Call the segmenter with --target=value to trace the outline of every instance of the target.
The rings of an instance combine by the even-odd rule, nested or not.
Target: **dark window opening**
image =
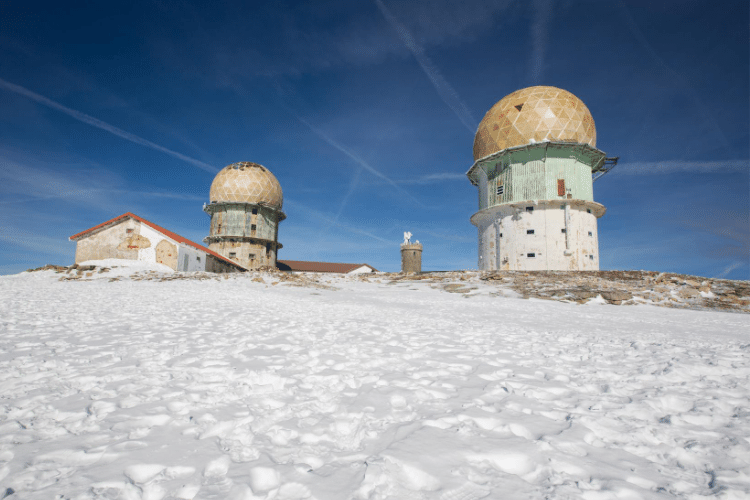
[[[500,233],[499,236],[501,239],[503,237],[503,233]]]
[[[133,233],[134,229],[132,228],[128,228],[127,230],[126,228],[126,233],[128,234]]]
[[[527,253],[527,257],[530,258],[535,258],[536,254],[534,253]]]
[[[200,262],[201,260],[200,256],[196,256],[197,261]]]
[[[496,190],[497,195],[503,195],[504,193],[504,186],[502,185],[498,186],[497,187],[497,192]]]
[[[236,258],[236,253],[234,252],[230,252],[229,254],[229,258],[233,259]]]
[[[591,214],[589,213],[591,213],[591,209],[587,209],[587,213]]]
[[[253,208],[252,210],[252,214],[255,215],[257,215],[258,211],[258,209],[257,208]]]
[[[588,231],[588,236],[592,237],[593,235],[592,231]]]
[[[516,105],[515,108],[520,112],[522,110],[524,103],[518,105]]]
[[[564,228],[562,228],[561,231],[561,233],[566,233],[566,229]]]
[[[256,257],[256,255],[251,253],[250,255],[249,253],[249,258],[251,261],[255,259]]]
[[[526,209],[527,212],[533,212],[534,208],[533,206],[527,206]]]
[[[590,260],[594,260],[594,256],[593,255],[589,255]]]
[[[256,231],[256,225],[251,225],[251,233],[254,235]]]
[[[535,230],[531,229],[530,229],[526,231],[526,234],[535,234]]]

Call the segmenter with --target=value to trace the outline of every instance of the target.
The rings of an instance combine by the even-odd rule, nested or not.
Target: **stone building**
[[[282,211],[283,197],[281,186],[275,176],[263,166],[252,162],[238,162],[227,166],[216,175],[210,187],[210,204],[204,205],[204,211],[211,216],[209,236],[203,239],[210,249],[248,269],[254,269],[262,267],[276,267],[277,253],[282,246],[278,241],[278,224],[287,217]]]
[[[239,272],[245,270],[242,266],[200,245],[132,213],[128,212],[70,237],[69,239],[76,242],[75,262],[79,263],[92,260],[113,259],[122,259],[161,263],[177,271]]]
[[[593,181],[616,164],[617,158],[607,158],[605,153],[596,148],[596,131],[593,118],[584,103],[570,92],[550,86],[537,86],[518,90],[503,98],[489,110],[479,125],[474,142],[474,163],[467,173],[469,180],[478,188],[479,210],[470,219],[478,229],[478,265],[480,270],[599,270],[597,219],[603,216],[606,208],[593,200]]]

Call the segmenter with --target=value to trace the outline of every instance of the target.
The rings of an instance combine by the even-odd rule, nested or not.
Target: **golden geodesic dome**
[[[266,204],[274,207],[279,210],[283,207],[283,196],[281,187],[275,176],[266,168],[261,165],[250,162],[237,162],[223,168],[215,177],[210,188],[210,202],[233,202],[259,204]]]
[[[533,141],[567,141],[587,144],[596,147],[596,131],[593,117],[584,103],[573,94],[565,90],[550,86],[535,86],[518,90],[508,95],[496,103],[486,114],[480,123],[475,136],[473,152],[475,160],[504,149],[527,144]]]

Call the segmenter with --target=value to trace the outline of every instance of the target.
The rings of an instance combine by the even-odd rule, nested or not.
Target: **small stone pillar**
[[[417,240],[415,244],[410,241],[411,233],[404,233],[404,241],[401,245],[401,273],[408,274],[416,274],[421,273],[422,248],[424,247]]]

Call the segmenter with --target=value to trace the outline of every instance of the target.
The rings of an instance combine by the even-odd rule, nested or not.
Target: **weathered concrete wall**
[[[409,244],[401,244],[401,272],[406,274],[421,273],[421,268],[422,252],[423,248],[421,244],[417,243],[413,243]]]
[[[213,203],[203,208],[211,216],[210,231],[209,237],[204,240],[209,248],[219,254],[247,268],[252,269],[262,267],[275,267],[276,263],[278,247],[278,225],[280,213],[271,208],[262,205],[233,203]]]
[[[476,213],[472,218],[472,223],[477,226],[479,235],[479,270],[599,270],[597,220],[604,212],[604,207],[597,203],[578,200],[548,200],[542,201],[499,205]],[[565,204],[569,205],[569,220],[566,228]]]
[[[209,243],[208,248],[225,257],[236,262],[245,267],[251,269],[262,267],[276,267],[276,251],[273,244],[268,243],[254,242],[227,239],[219,241],[213,241]]]
[[[177,271],[177,264],[178,250],[176,245],[164,239],[156,245],[155,252],[155,258],[157,263],[163,264]]]
[[[140,235],[140,223],[130,218],[115,225],[102,229],[84,237],[77,241],[76,249],[75,262],[78,263],[90,260],[98,260],[110,258],[121,259],[138,260],[140,251],[153,245],[149,239]]]
[[[225,261],[219,259],[210,254],[206,254],[206,260],[205,271],[209,272],[220,273],[229,273],[240,272],[240,270]]]

